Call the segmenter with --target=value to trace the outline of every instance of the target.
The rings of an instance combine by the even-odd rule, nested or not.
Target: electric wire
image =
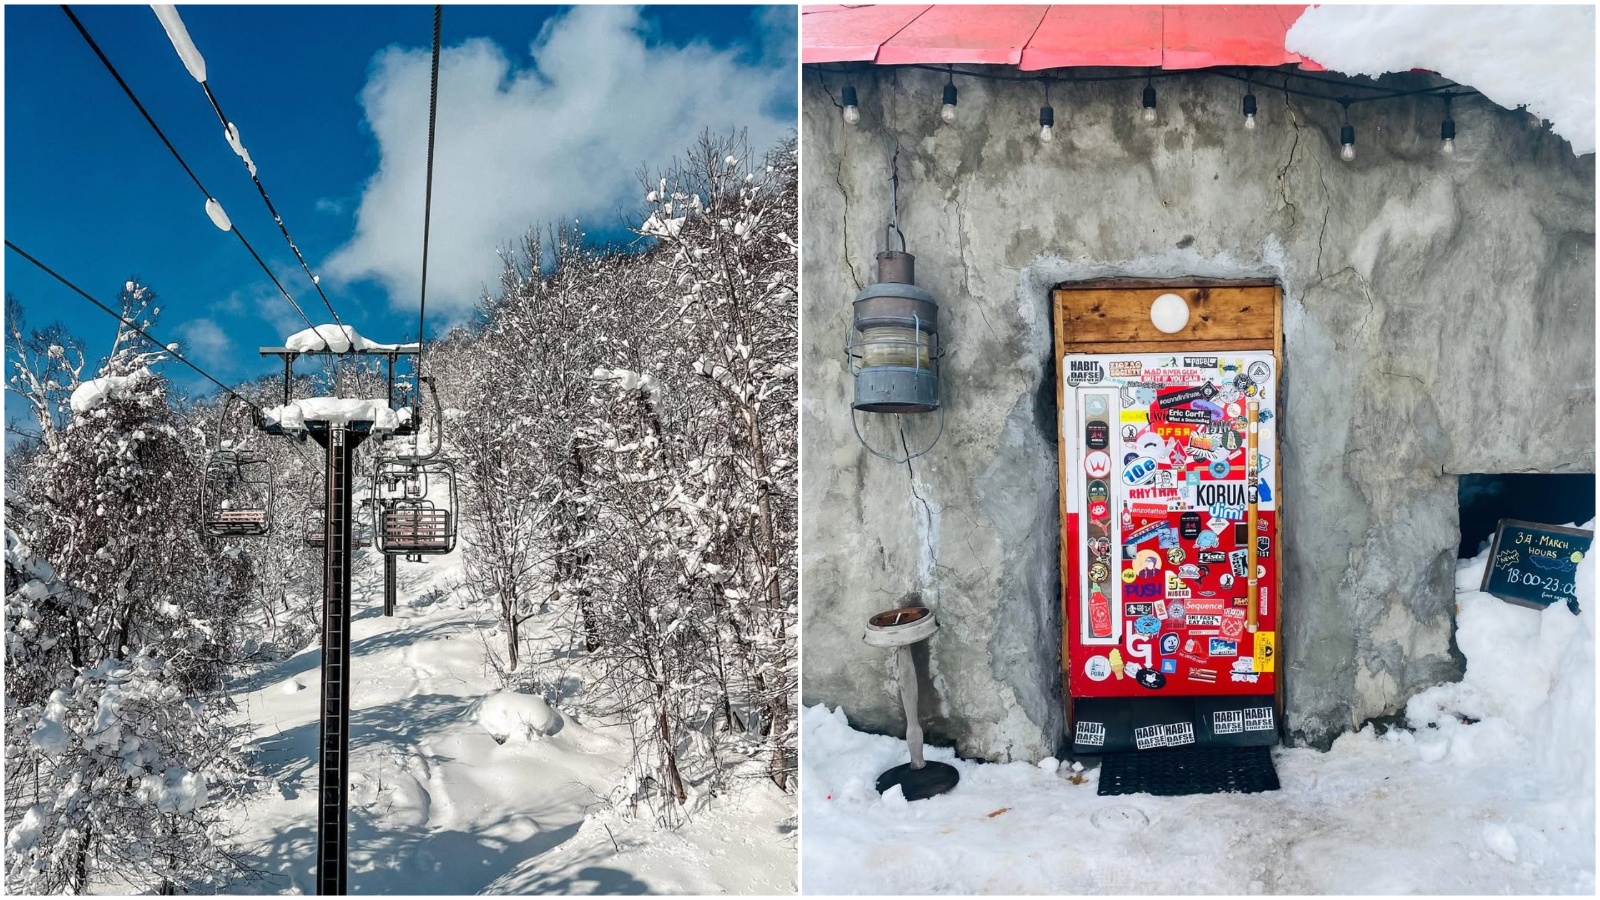
[[[91,295],[35,257],[25,251],[9,239],[4,239],[5,246],[74,292],[117,320],[120,324],[132,329],[158,347],[233,397],[239,400],[260,414],[261,408],[226,385],[175,350],[170,349],[171,345],[161,341],[139,326]]]
[[[169,151],[208,200],[214,200],[214,196],[208,191],[189,165],[177,150],[118,71],[69,6],[61,5],[62,9],[91,48]],[[231,224],[230,230],[246,249],[284,297],[310,328],[315,329],[315,325],[237,227]]]
[[[431,218],[431,201],[433,178],[439,72],[441,47],[442,5],[434,5],[432,55],[426,178],[424,223],[418,329],[418,349],[415,369],[414,390],[415,402],[420,402],[420,383],[423,365],[426,296]]]
[[[306,260],[290,234],[282,217],[271,200],[253,165],[241,155],[240,159],[268,210],[279,228],[280,232],[328,310],[336,326],[343,330],[343,323],[320,285],[320,280],[312,273]],[[200,85],[224,129],[226,135],[235,127],[221,109],[219,103],[207,81],[201,81]]]
[[[1003,75],[994,73],[969,71],[955,72],[950,65],[907,64],[886,68],[897,69],[918,69],[946,74],[948,79],[957,74],[973,79],[1007,82],[1108,82],[1173,78],[1194,75],[1216,75],[1243,81],[1245,77],[1223,68],[1210,68],[1186,70],[1155,70],[1134,74],[1096,75]],[[1429,88],[1404,90],[1352,81],[1346,82],[1294,72],[1284,71],[1287,76],[1316,82],[1383,92],[1379,95],[1351,98],[1352,103],[1432,94],[1465,87],[1454,82]],[[1333,95],[1262,83],[1263,87],[1302,97],[1339,102],[1343,95]],[[878,67],[843,66],[833,69],[825,69],[819,65],[819,71],[849,74],[858,71],[870,71]],[[1452,95],[1457,97],[1480,94],[1474,89],[1468,88]]]

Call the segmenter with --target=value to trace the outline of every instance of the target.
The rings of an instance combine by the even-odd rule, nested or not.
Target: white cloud
[[[187,321],[178,327],[177,332],[181,342],[180,351],[184,356],[204,366],[215,368],[225,368],[235,362],[232,341],[213,319],[200,318]]]
[[[441,63],[429,271],[429,310],[459,319],[500,274],[496,250],[531,227],[578,216],[588,223],[611,225],[618,211],[641,206],[640,166],[663,167],[685,152],[704,128],[717,134],[748,127],[751,147],[763,150],[794,128],[794,121],[770,116],[775,97],[793,95],[795,76],[792,64],[751,65],[735,50],[719,51],[698,43],[684,47],[648,46],[638,10],[612,6],[581,6],[549,22],[529,47],[532,59],[514,64],[492,41],[474,38],[444,51]],[[430,60],[429,51],[390,48],[376,55],[362,99],[369,125],[379,145],[380,164],[361,195],[354,236],[330,257],[325,268],[331,278],[379,281],[397,309],[415,309],[419,290]]]

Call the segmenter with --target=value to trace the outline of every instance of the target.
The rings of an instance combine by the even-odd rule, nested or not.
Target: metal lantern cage
[[[877,456],[894,459],[872,449],[861,435],[854,411],[895,414],[940,412],[940,433],[943,427],[943,412],[939,395],[939,361],[943,351],[939,341],[938,304],[931,293],[915,285],[915,257],[906,251],[904,235],[891,224],[889,234],[899,236],[901,250],[888,249],[878,254],[876,282],[860,292],[853,302],[853,326],[846,350],[854,380],[852,420],[859,441]]]

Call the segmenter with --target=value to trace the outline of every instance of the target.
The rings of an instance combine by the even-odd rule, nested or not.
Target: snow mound
[[[307,422],[348,425],[355,423],[371,423],[373,431],[381,432],[392,431],[399,427],[402,417],[389,407],[387,400],[379,398],[347,398],[318,397],[304,399],[283,406],[271,407],[262,412],[268,424],[275,424],[286,431],[300,431],[305,429]]]
[[[1438,758],[1474,762],[1503,758],[1508,765],[1526,755],[1547,776],[1570,785],[1579,796],[1588,798],[1588,817],[1591,822],[1594,810],[1595,760],[1593,749],[1595,686],[1595,564],[1592,552],[1579,563],[1575,586],[1582,613],[1574,617],[1562,603],[1541,611],[1512,604],[1477,590],[1488,561],[1488,550],[1475,559],[1458,564],[1456,642],[1468,661],[1462,681],[1438,685],[1411,698],[1406,707],[1407,724],[1418,731],[1420,744],[1447,742],[1443,752],[1429,748]]]
[[[106,376],[86,381],[79,385],[73,392],[70,399],[70,407],[75,414],[84,414],[96,409],[111,399],[126,399],[134,395],[142,384],[151,378],[152,373],[146,368],[141,368],[126,376]]]
[[[1474,89],[1505,109],[1525,104],[1531,112],[1551,121],[1554,132],[1569,140],[1577,156],[1595,152],[1594,86],[1595,82],[1595,10],[1591,5],[1557,6],[1490,5],[1478,6],[1405,6],[1326,5],[1309,8],[1286,33],[1285,47],[1337,72],[1376,77],[1385,73],[1427,69]]]
[[[380,343],[366,339],[351,326],[323,324],[296,333],[285,339],[285,347],[292,351],[304,353],[325,351],[339,353],[367,350],[416,350],[418,346],[416,342],[397,344]]]
[[[562,717],[541,697],[509,691],[497,691],[486,696],[480,701],[476,713],[476,721],[499,743],[510,741],[525,743],[551,735],[560,728]]]

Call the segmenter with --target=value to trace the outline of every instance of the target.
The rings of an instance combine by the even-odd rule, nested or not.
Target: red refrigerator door
[[[1275,440],[1276,365],[1272,353],[1256,351],[1217,355],[1069,355],[1062,361],[1067,380],[1063,410],[1061,452],[1067,455],[1064,591],[1069,692],[1075,697],[1207,696],[1272,693],[1276,686],[1277,582]],[[1256,615],[1253,630],[1248,611],[1253,595]]]

